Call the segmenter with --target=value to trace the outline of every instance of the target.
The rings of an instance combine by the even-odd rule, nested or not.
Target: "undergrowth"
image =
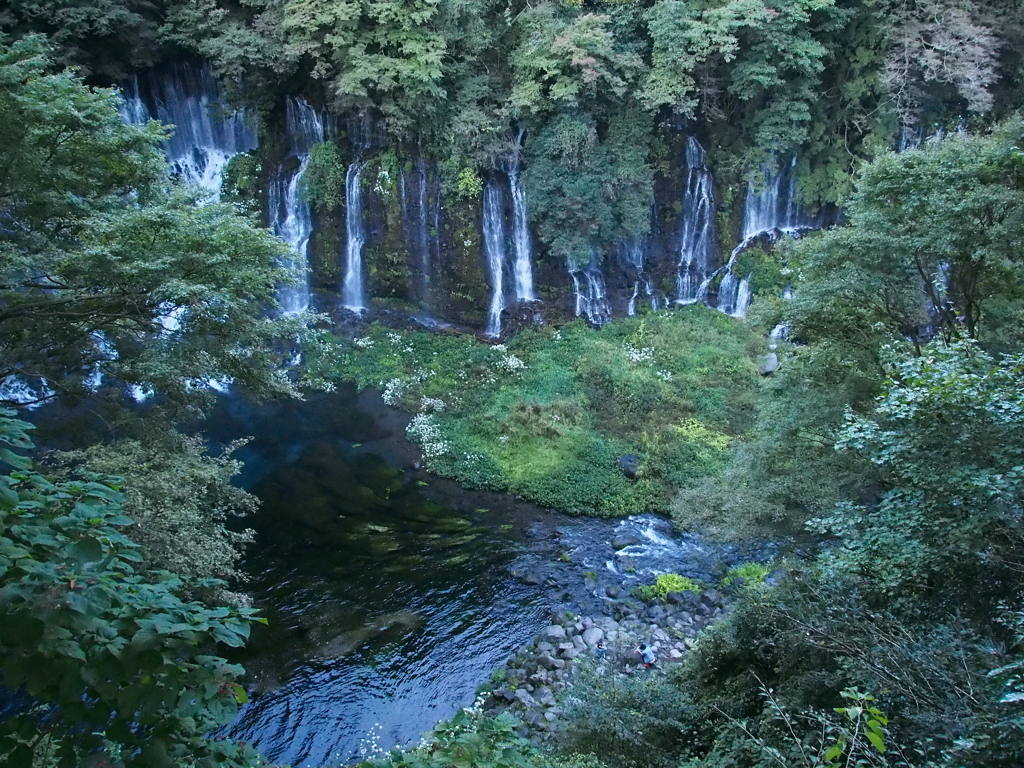
[[[488,345],[468,336],[393,330],[373,324],[363,338],[332,341],[333,349],[310,362],[320,377],[354,381],[361,388],[380,388],[387,403],[415,413],[408,436],[423,446],[425,463],[433,471],[471,487],[502,490],[569,513],[613,516],[664,510],[674,488],[721,470],[730,442],[748,428],[753,417],[756,379],[754,358],[763,342],[741,323],[701,305],[615,321],[597,331],[578,321],[559,328],[539,327],[524,330],[504,345]],[[625,455],[637,456],[639,467],[634,480],[625,477],[618,460]]]

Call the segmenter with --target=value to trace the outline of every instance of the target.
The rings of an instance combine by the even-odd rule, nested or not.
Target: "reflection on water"
[[[206,426],[225,439],[235,428],[256,436],[243,455],[259,479],[251,489],[265,502],[257,518],[247,521],[260,535],[246,562],[250,591],[270,626],[255,626],[249,646],[236,659],[246,665],[251,699],[227,733],[255,744],[268,759],[298,766],[348,762],[357,757],[361,740],[373,730],[382,749],[411,742],[471,701],[476,687],[544,623],[542,588],[523,585],[509,576],[508,568],[521,547],[505,527],[478,521],[425,498],[416,482],[351,440],[380,436],[366,420],[338,420],[338,409],[355,409],[352,393],[314,398],[296,411],[294,406],[263,407],[255,420],[236,402],[229,418],[223,413]]]

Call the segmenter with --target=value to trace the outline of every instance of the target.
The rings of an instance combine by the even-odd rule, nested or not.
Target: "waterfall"
[[[607,297],[606,285],[600,266],[596,252],[591,255],[589,263],[582,269],[574,263],[570,264],[570,276],[573,284],[575,301],[575,317],[586,317],[592,324],[600,326],[608,322],[611,318],[611,307]]]
[[[309,152],[312,145],[324,142],[324,127],[320,115],[303,100],[289,97],[286,103],[286,134],[291,146],[291,154],[299,159],[299,165],[289,176],[282,169],[270,184],[268,208],[271,230],[289,245],[292,253],[282,264],[296,279],[296,283],[282,288],[277,296],[285,314],[295,314],[307,310],[310,302],[307,249],[312,233],[311,209],[300,193],[300,181],[309,163]]]
[[[121,112],[125,122],[140,123],[151,117],[174,126],[173,134],[164,146],[173,172],[187,182],[206,190],[214,201],[218,198],[225,166],[235,154],[255,149],[258,144],[256,132],[246,123],[244,110],[221,113],[222,91],[209,66],[196,67],[189,64],[180,64],[152,77],[148,91],[155,106],[155,116],[145,105],[136,79],[126,90]]]
[[[745,201],[743,231],[743,241],[749,241],[762,234],[768,234],[774,237],[781,233],[790,234],[815,227],[815,223],[804,215],[797,201],[796,168],[798,158],[794,157],[789,166],[774,173],[763,172],[763,185],[755,185],[753,178],[749,182]]]
[[[417,289],[421,306],[428,309],[431,304],[431,279],[432,275],[431,252],[431,237],[429,219],[429,181],[425,159],[419,157],[414,172],[407,173],[404,168],[400,170],[399,183],[401,210],[405,239],[419,266],[419,279]],[[435,209],[435,227],[437,213]]]
[[[380,126],[373,123],[368,114],[364,112],[349,122],[349,133],[357,154],[346,171],[346,229],[345,272],[342,289],[342,302],[344,307],[356,313],[363,313],[367,308],[367,299],[365,292],[362,259],[366,237],[362,201],[361,175],[369,160],[364,159],[371,147],[379,147],[386,144],[386,138]]]
[[[742,241],[732,252],[727,264],[704,281],[698,291],[699,298],[704,299],[714,278],[720,274],[722,278],[718,291],[718,309],[735,317],[744,317],[751,299],[750,275],[738,280],[734,272],[738,256],[764,235],[773,241],[783,234],[797,236],[802,232],[817,227],[816,223],[804,214],[797,201],[796,166],[798,161],[795,156],[788,166],[775,173],[763,173],[764,184],[758,187],[752,179],[749,183],[745,200]]]
[[[141,97],[140,93],[138,77],[134,76],[129,84],[121,89],[122,102],[119,111],[123,123],[130,125],[142,125],[150,120],[150,113]]]
[[[288,97],[286,101],[286,136],[290,144],[290,151],[292,155],[302,158],[308,156],[313,145],[323,143],[325,139],[325,130],[322,116],[302,98]]]
[[[362,251],[365,241],[365,235],[362,206],[361,174],[366,165],[365,161],[357,159],[349,165],[346,175],[346,268],[343,286],[343,306],[354,312],[363,312],[367,308],[364,293],[362,259]]]
[[[687,173],[687,183],[683,199],[682,233],[677,278],[677,304],[691,304],[699,300],[700,285],[706,277],[714,247],[714,214],[715,208],[712,176],[706,165],[706,152],[692,135],[688,140],[686,153]]]
[[[491,282],[492,295],[488,315],[486,334],[494,339],[501,335],[501,314],[505,307],[504,284],[504,271],[507,260],[507,252],[504,209],[501,191],[495,181],[489,180],[485,188],[484,195],[483,226],[484,246]]]
[[[512,204],[512,241],[514,256],[513,271],[514,289],[517,301],[535,301],[532,270],[532,241],[529,229],[525,194],[520,181],[520,156],[517,151],[513,156],[508,169],[508,174]]]
[[[644,272],[646,243],[637,238],[632,238],[623,242],[620,248],[620,258],[624,267],[635,274],[633,290],[627,305],[627,316],[635,316],[637,312],[638,301],[642,295],[647,297],[650,303],[651,309],[656,311],[660,305],[660,300],[653,287],[651,280]]]

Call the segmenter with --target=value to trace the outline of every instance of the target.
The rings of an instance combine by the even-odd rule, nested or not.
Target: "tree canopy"
[[[275,264],[285,246],[228,204],[212,204],[168,178],[161,146],[165,131],[157,124],[134,126],[121,123],[118,97],[110,90],[86,88],[72,72],[51,73],[42,39],[30,38],[0,48],[0,358],[0,385],[19,379],[39,391],[79,396],[106,381],[160,393],[175,408],[205,398],[209,381],[230,380],[257,393],[293,393],[280,356],[302,330],[305,320],[276,318],[265,311],[273,307],[275,286],[288,278]]]

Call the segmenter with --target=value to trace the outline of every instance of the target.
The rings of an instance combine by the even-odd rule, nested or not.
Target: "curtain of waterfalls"
[[[152,118],[173,126],[173,134],[166,144],[166,152],[174,173],[186,181],[207,191],[212,199],[218,199],[225,166],[235,154],[255,149],[258,144],[257,133],[247,124],[243,109],[224,114],[222,110],[222,91],[209,66],[198,67],[184,63],[154,74],[143,84],[155,108],[155,115],[147,106],[137,78],[124,89],[125,100],[121,110],[122,118],[128,123],[140,123]]]

